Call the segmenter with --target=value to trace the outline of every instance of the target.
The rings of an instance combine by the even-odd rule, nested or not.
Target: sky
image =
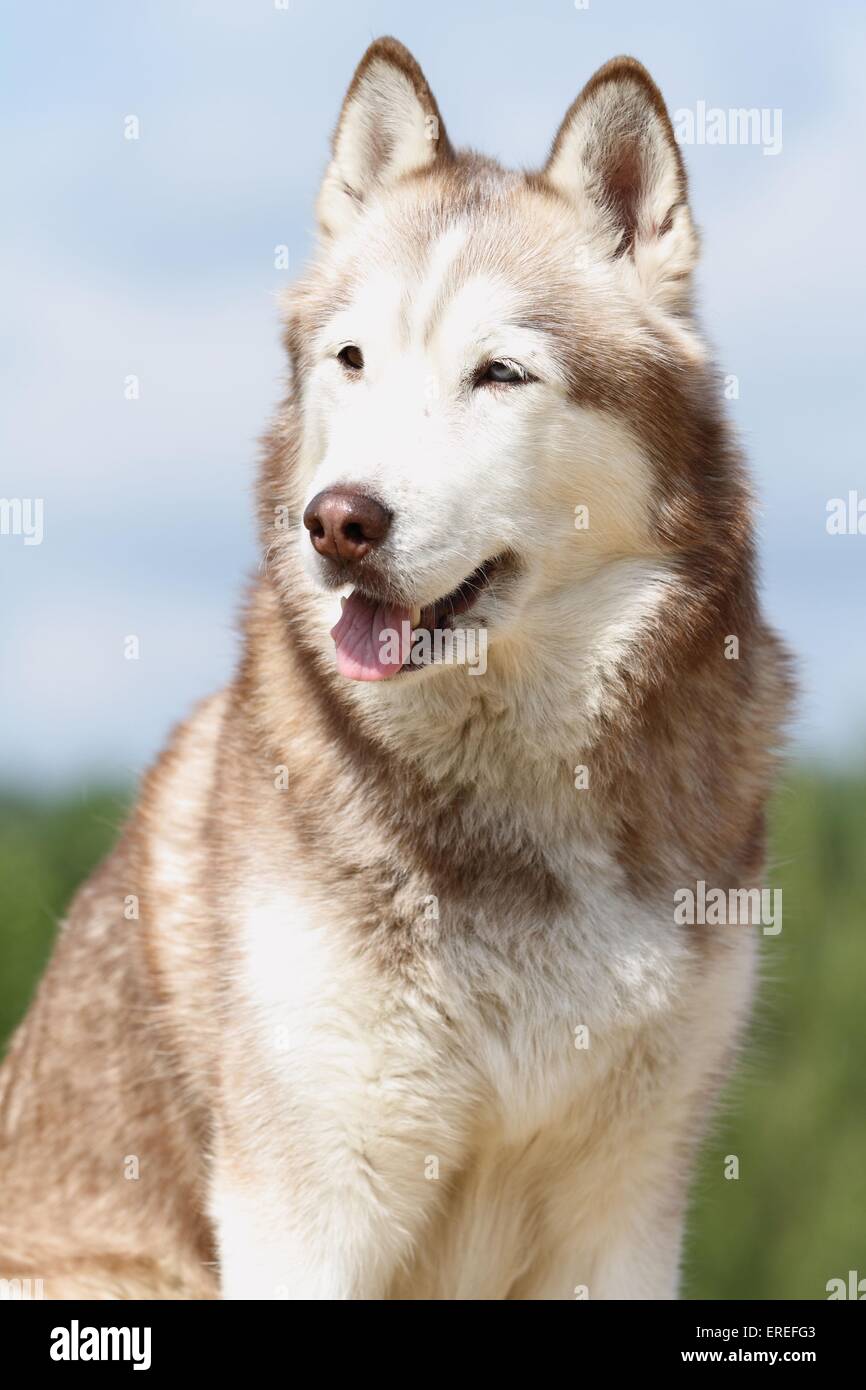
[[[758,494],[764,607],[798,654],[803,692],[794,748],[802,756],[861,763],[866,755],[866,535],[828,534],[827,502],[866,490],[862,381],[866,286],[863,263],[866,9],[854,0],[826,4],[615,0],[406,4],[337,0],[108,0],[79,5],[6,3],[0,88],[3,316],[0,340],[0,499],[42,499],[42,543],[28,545],[10,520],[0,543],[0,780],[46,789],[140,774],[193,702],[228,680],[237,654],[240,600],[259,564],[251,517],[258,440],[280,395],[284,369],[275,297],[303,264],[313,240],[313,204],[336,114],[355,65],[372,37],[392,32],[412,49],[427,74],[453,143],[473,145],[511,165],[538,167],[569,104],[597,66],[617,53],[633,53],[652,71],[673,113],[707,113],[753,107],[766,114],[765,142],[686,143],[693,209],[704,239],[698,302],[723,371],[737,382],[727,409],[751,460]],[[129,634],[139,638],[139,660],[124,657]],[[275,267],[276,246],[288,246],[288,269]]]

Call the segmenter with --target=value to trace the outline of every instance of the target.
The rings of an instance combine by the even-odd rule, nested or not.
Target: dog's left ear
[[[645,68],[633,58],[621,57],[608,62],[593,76],[568,111],[554,141],[544,173],[548,181],[576,207],[581,231],[600,253],[613,259],[629,257],[649,298],[663,308],[677,312],[688,306],[691,272],[697,260],[698,240],[687,202],[687,182],[684,166],[663,98]]]
[[[363,56],[347,92],[332,142],[332,157],[316,204],[321,231],[336,236],[351,226],[361,205],[405,174],[451,158],[453,154],[435,100],[423,74],[410,52],[394,38],[384,37],[374,41]]]

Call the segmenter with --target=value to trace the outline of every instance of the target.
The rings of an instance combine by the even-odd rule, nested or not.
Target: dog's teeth
[[[421,610],[420,606],[415,606],[411,611],[411,615],[410,622],[413,629],[419,626],[420,622]]]
[[[347,600],[345,596],[341,596],[340,600],[341,606],[341,610],[345,609],[346,604]]]

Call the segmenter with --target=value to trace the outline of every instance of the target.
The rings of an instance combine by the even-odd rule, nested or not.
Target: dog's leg
[[[567,1147],[549,1169],[548,1195],[537,1260],[509,1294],[512,1299],[667,1300],[678,1297],[680,1258],[686,1202],[698,1137],[703,1131],[713,1089],[710,1076],[700,1075],[696,1084],[688,1057],[679,1073],[668,1078],[666,1094],[654,1108],[631,1113],[627,1105],[596,1147],[576,1143],[571,1151]]]
[[[577,1232],[572,1242],[563,1244],[531,1278],[523,1278],[509,1297],[522,1300],[555,1301],[588,1299],[592,1301],[631,1300],[652,1301],[677,1299],[678,1293],[682,1221],[670,1218],[656,1223],[645,1220],[631,1230],[613,1235],[604,1249],[590,1260],[581,1252],[582,1232]]]
[[[570,1181],[551,1194],[546,1225],[548,1236],[540,1240],[537,1260],[509,1291],[509,1299],[538,1301],[589,1300],[664,1300],[677,1298],[682,1231],[683,1179],[642,1181],[639,1173],[633,1172],[627,1186],[617,1174],[611,1187],[599,1186],[599,1174],[576,1163]]]
[[[588,1285],[590,1300],[664,1300],[678,1297],[680,1257],[687,1197],[700,1137],[705,1130],[721,1080],[726,1073],[753,980],[755,940],[742,937],[732,949],[719,950],[714,958],[708,954],[693,993],[691,1024],[677,1040],[678,1067],[665,1083],[657,1103],[637,1125],[609,1137],[606,1201],[598,1207],[606,1213],[595,1232],[591,1220],[588,1226],[593,1254]]]
[[[209,1208],[216,1234],[224,1298],[385,1299],[399,1268],[411,1263],[428,1224],[463,1160],[476,1102],[469,1063],[454,1043],[452,1024],[441,1012],[418,1004],[417,989],[372,967],[366,955],[345,948],[340,918],[331,920],[296,887],[244,910],[236,933],[244,952],[226,991],[228,1002],[215,1111]]]
[[[303,1060],[320,1079],[318,1094],[294,1072],[274,1083],[266,1080],[236,1096],[218,1134],[210,1210],[216,1230],[223,1297],[231,1299],[381,1299],[387,1297],[396,1273],[411,1261],[461,1159],[468,1122],[465,1093],[442,1085],[440,1064],[433,1065],[434,1086],[422,1067],[416,1074],[408,1061],[380,1059],[381,1071],[373,1075],[313,1061],[313,1042]]]
[[[532,1271],[521,1279],[508,1296],[520,1300],[560,1301],[565,1300],[668,1300],[677,1298],[683,1221],[670,1194],[660,1194],[656,1203],[651,1196],[635,1211],[629,1204],[624,1212],[582,1220],[570,1228],[565,1224]]]
[[[346,1201],[342,1209],[331,1193],[322,1193],[317,1222],[306,1201],[292,1212],[290,1197],[280,1185],[244,1190],[226,1178],[216,1187],[212,1209],[217,1228],[220,1257],[222,1298],[268,1300],[280,1299],[305,1300],[377,1299],[384,1296],[390,1270],[389,1258],[399,1260],[399,1246],[383,1221]]]
[[[380,1146],[374,1165],[364,1154],[334,1153],[330,1161],[310,1158],[308,1170],[242,1178],[235,1163],[218,1167],[211,1206],[218,1242],[222,1295],[226,1299],[375,1300],[385,1298],[394,1276],[411,1258],[438,1198],[439,1183],[424,1179],[425,1145],[419,1138],[417,1148],[404,1146],[386,1174],[379,1169],[387,1155]]]
[[[668,1216],[664,1218],[646,1219],[613,1240],[598,1258],[589,1289],[589,1298],[596,1300],[672,1300],[678,1297],[680,1254],[682,1239],[682,1219]]]

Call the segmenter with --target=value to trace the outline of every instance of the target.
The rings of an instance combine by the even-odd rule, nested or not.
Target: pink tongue
[[[411,610],[397,607],[390,608],[374,604],[355,589],[347,599],[340,619],[331,631],[336,647],[336,664],[340,674],[351,679],[370,681],[391,678],[399,671],[409,654],[408,641],[410,632]]]

